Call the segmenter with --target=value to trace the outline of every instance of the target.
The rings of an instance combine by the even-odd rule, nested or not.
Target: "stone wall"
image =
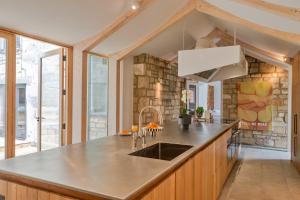
[[[107,136],[107,116],[105,115],[90,114],[88,121],[88,129],[89,139],[94,139]]]
[[[242,77],[227,80],[223,81],[223,117],[230,119],[237,119],[237,83],[242,82],[253,80],[267,80],[272,81],[273,85],[272,100],[272,131],[262,131],[242,130],[241,142],[246,144],[282,149],[287,149],[288,135],[287,129],[288,115],[288,71],[276,66],[265,63],[251,57],[247,57],[249,64],[249,75]]]
[[[181,104],[181,92],[185,85],[184,79],[178,77],[178,68],[176,64],[171,64],[167,61],[147,54],[143,54],[134,57],[134,90],[133,109],[133,113],[134,123],[138,125],[139,112],[144,106],[152,105],[158,108],[162,112],[164,120],[176,120],[180,114]],[[148,123],[154,119],[157,120],[157,115],[151,110],[147,110],[143,116],[144,118],[144,122]]]

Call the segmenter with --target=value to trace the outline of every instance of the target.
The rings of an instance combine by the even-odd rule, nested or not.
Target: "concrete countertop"
[[[207,123],[202,123],[198,126],[191,125],[189,130],[182,130],[177,123],[166,123],[164,132],[155,138],[147,138],[147,146],[160,142],[175,143],[180,144],[193,145],[193,147],[176,158],[171,161],[166,161],[127,155],[132,152],[132,138],[127,136],[111,136],[95,140],[82,144],[76,144],[41,152],[0,161],[0,179],[8,179],[7,177],[15,177],[27,180],[20,183],[28,183],[28,186],[39,187],[36,185],[31,185],[31,182],[37,182],[44,183],[69,190],[78,192],[94,197],[93,199],[102,198],[118,200],[126,200],[134,197],[158,181],[157,180],[165,176],[193,155],[218,137],[222,133],[230,128],[235,123],[229,124],[215,123],[211,124]],[[139,140],[139,147],[141,145]]]

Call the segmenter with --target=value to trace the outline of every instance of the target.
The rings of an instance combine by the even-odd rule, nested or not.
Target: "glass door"
[[[64,103],[63,99],[64,78],[63,49],[58,49],[46,53],[40,58],[39,85],[39,110],[37,118],[38,124],[38,136],[39,144],[38,148],[40,152],[41,151],[54,148],[63,145],[63,123],[62,123],[64,114],[63,111]]]

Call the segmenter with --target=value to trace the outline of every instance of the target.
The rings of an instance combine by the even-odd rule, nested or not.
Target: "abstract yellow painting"
[[[268,81],[248,81],[246,82],[242,82],[237,84],[238,92],[238,116],[241,121],[241,129],[260,130],[272,130],[272,82]]]

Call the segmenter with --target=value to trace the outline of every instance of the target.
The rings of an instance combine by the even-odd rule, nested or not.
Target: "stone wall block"
[[[145,75],[146,71],[146,67],[145,64],[134,64],[134,75]]]
[[[149,77],[143,76],[139,76],[138,79],[138,88],[147,88],[145,89],[149,88]]]

